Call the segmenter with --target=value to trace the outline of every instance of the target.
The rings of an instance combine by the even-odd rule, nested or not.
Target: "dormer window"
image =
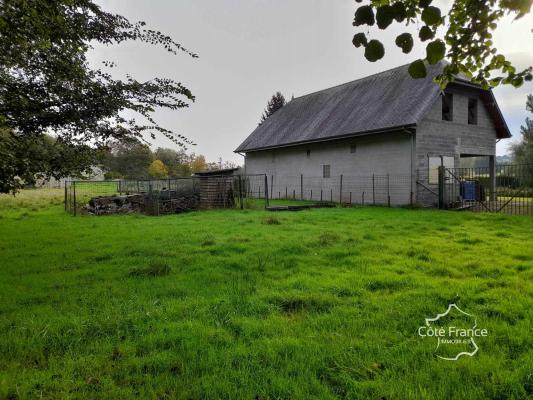
[[[478,103],[477,99],[473,98],[469,98],[468,101],[468,124],[477,125],[478,121]]]
[[[447,121],[453,121],[453,95],[449,93],[444,93],[442,96],[442,120]]]

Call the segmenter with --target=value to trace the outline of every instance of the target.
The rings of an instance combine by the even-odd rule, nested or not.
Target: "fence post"
[[[74,180],[73,185],[73,200],[74,212],[74,216],[78,215],[77,214],[76,205],[76,187],[75,183],[76,183]]]
[[[273,199],[273,175],[271,175],[271,179],[270,194],[270,198]]]
[[[387,175],[387,197],[388,205],[389,209],[391,205],[390,202],[390,177],[388,173]]]
[[[340,189],[339,202],[342,206],[342,194],[343,178],[343,174],[341,174],[340,177]]]
[[[304,200],[303,195],[303,174],[301,174],[300,185],[300,190],[301,188],[300,192],[301,192],[300,200]]]
[[[489,156],[489,183],[490,195],[489,200],[491,201],[495,201],[497,200],[496,191],[497,186],[496,175],[496,167],[495,156]]]
[[[444,191],[445,171],[445,167],[441,165],[441,166],[438,167],[438,205],[439,209],[445,209],[444,205],[445,201],[444,202],[445,195]]]
[[[372,197],[372,202],[374,206],[375,204],[375,176],[373,173],[372,178],[372,192],[373,196]]]
[[[242,184],[242,179],[241,175],[238,175],[238,180],[239,192],[239,196],[240,208],[242,211],[243,207],[243,201]]]
[[[67,185],[65,180],[64,195],[64,206],[66,212],[67,210]]]
[[[268,207],[269,203],[268,197],[268,178],[266,174],[264,175],[265,185],[265,208]]]

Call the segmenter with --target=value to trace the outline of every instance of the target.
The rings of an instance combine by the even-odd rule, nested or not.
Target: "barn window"
[[[356,154],[357,146],[355,144],[351,144],[353,145],[350,145],[350,153],[354,154],[355,152]]]
[[[306,152],[307,159],[308,158],[310,158],[311,152],[312,151],[308,149]]]
[[[330,178],[331,174],[330,169],[331,171],[331,169],[330,165],[323,165],[323,178]]]
[[[478,104],[477,99],[473,98],[469,98],[468,103],[468,124],[470,124],[477,125],[478,121]]]
[[[453,95],[449,93],[445,93],[442,97],[442,120],[447,121],[452,121],[453,119]]]

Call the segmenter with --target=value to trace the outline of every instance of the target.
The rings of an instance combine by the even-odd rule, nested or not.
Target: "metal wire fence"
[[[152,215],[166,214],[198,209],[223,208],[251,208],[266,207],[273,199],[279,204],[289,200],[340,203],[344,205],[359,205],[398,206],[413,205],[415,196],[413,192],[413,176],[404,174],[343,175],[326,177],[298,175],[280,176],[260,174],[252,175],[227,175],[203,174],[198,176],[165,179],[100,181],[68,181],[65,186],[65,210],[75,215],[80,213],[101,214],[140,212]],[[420,201],[422,193],[438,199],[442,208],[478,211],[503,212],[511,214],[533,215],[533,165],[497,165],[495,174],[491,174],[489,168],[466,168],[442,169],[444,175],[439,178],[439,185],[419,187],[421,178],[418,174],[415,180],[416,199]]]
[[[268,191],[265,175],[246,175],[242,176],[224,175],[203,175],[182,178],[103,181],[68,181],[65,186],[64,193],[65,210],[73,215],[84,214],[98,215],[120,213],[140,212],[151,215],[157,215],[174,213],[200,209],[223,208],[231,208],[235,207],[248,208],[266,205]]]
[[[411,190],[412,177],[408,175],[389,175],[349,176],[345,175],[333,176],[328,178],[299,175],[277,177],[271,174],[268,178],[270,190],[269,199],[286,199],[312,201],[325,201],[353,205],[379,205],[384,206],[407,205],[412,204],[413,194]]]
[[[443,168],[441,174],[439,185],[440,186],[441,208],[487,212],[499,212],[516,215],[533,215],[533,165],[498,165],[492,174],[489,167],[473,168]]]
[[[65,209],[74,215],[81,213],[96,214],[126,213],[138,211],[153,215],[172,213],[196,209],[223,208],[255,208],[269,205],[272,200],[291,200],[340,203],[347,205],[369,205],[394,206],[412,204],[411,176],[407,175],[333,176],[328,178],[299,175],[277,177],[273,175],[258,174],[254,175],[206,175],[180,178],[140,180],[94,181],[70,181],[65,184]]]

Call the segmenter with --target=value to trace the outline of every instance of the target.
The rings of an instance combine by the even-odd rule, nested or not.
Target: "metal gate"
[[[479,212],[486,212],[503,213],[517,215],[533,215],[533,165],[497,165],[493,171],[488,167],[472,168],[451,168],[439,167],[439,208],[453,210],[467,210]]]

